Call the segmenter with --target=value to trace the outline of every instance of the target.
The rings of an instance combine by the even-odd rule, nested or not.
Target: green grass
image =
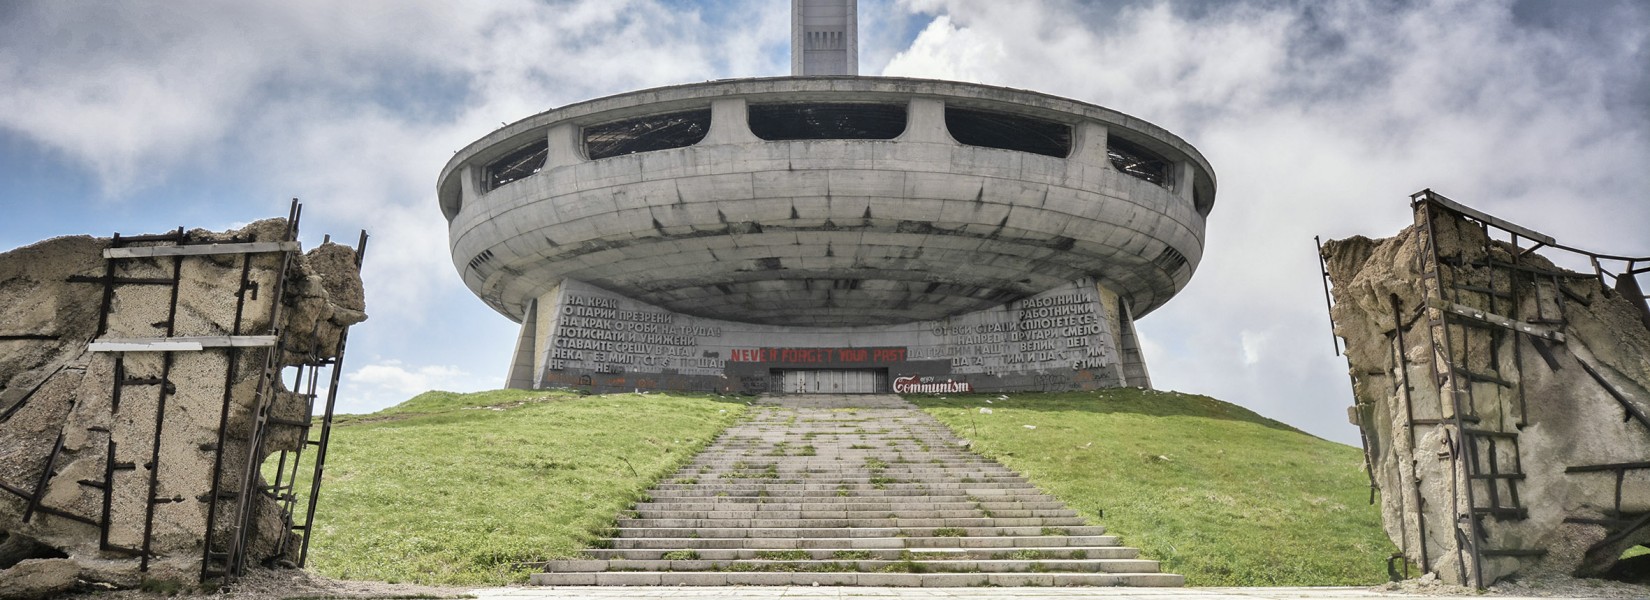
[[[494,585],[525,582],[534,561],[575,557],[614,525],[614,517],[640,499],[650,486],[671,474],[747,409],[743,401],[702,394],[629,394],[586,396],[565,392],[503,390],[470,394],[430,392],[375,414],[343,416],[334,427],[308,566],[329,577],[448,585]]]
[[[1003,401],[992,395],[908,398],[974,444],[972,449],[1012,467],[1089,519],[1161,563],[1165,571],[1186,575],[1189,586],[1371,585],[1385,581],[1384,560],[1396,549],[1383,533],[1377,508],[1368,504],[1368,484],[1360,449],[1319,439],[1237,406],[1200,396],[1129,389],[1096,392],[1020,394]],[[989,405],[992,414],[978,412]]]

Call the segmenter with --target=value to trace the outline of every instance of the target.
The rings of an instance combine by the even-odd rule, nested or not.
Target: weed
[[[1069,529],[1064,528],[1046,527],[1042,527],[1039,535],[1046,536],[1069,536]]]
[[[1079,549],[1077,550],[1072,550],[1068,555],[1069,559],[1079,560],[1083,560],[1087,558],[1087,551]]]
[[[865,550],[838,550],[833,553],[832,558],[840,560],[870,560],[872,557],[872,552]]]
[[[805,550],[796,549],[798,550],[773,550],[757,551],[755,554],[756,558],[764,560],[795,561],[809,560],[811,557],[810,553]]]
[[[694,550],[677,550],[664,553],[661,557],[664,560],[699,560],[699,554]]]
[[[933,535],[935,537],[964,537],[966,534],[966,530],[962,528],[950,527],[942,527],[934,530]]]

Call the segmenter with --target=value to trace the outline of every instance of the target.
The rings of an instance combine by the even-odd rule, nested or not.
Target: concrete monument
[[[1151,384],[1134,332],[1134,320],[1160,306],[1187,284],[1203,252],[1204,224],[1216,196],[1213,170],[1191,145],[1155,125],[1102,107],[1033,92],[957,82],[858,76],[855,2],[794,0],[792,77],[725,80],[639,91],[561,107],[509,124],[457,152],[440,175],[438,191],[454,262],[466,285],[494,309],[522,325],[508,387],[578,387],[595,390],[667,389],[736,392],[828,392],[1065,390]]]

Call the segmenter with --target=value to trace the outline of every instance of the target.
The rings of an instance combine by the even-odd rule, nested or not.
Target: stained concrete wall
[[[565,107],[510,125],[460,152],[443,173],[440,188],[455,264],[469,287],[498,311],[520,322],[529,304],[562,278],[581,280],[677,312],[716,319],[799,326],[843,326],[904,323],[972,312],[1089,277],[1126,297],[1138,317],[1155,309],[1186,284],[1203,254],[1204,218],[1213,203],[1214,176],[1201,156],[1185,142],[1143,121],[1091,105],[1034,93],[958,83],[874,78],[836,79],[796,78],[722,82],[645,91]],[[760,141],[749,133],[744,106],[759,102],[888,102],[909,105],[907,131],[895,140]],[[695,146],[589,160],[582,155],[580,127],[615,119],[707,107],[714,113],[709,135]],[[1067,158],[963,145],[946,134],[944,112],[947,105],[998,111],[1072,124],[1074,151]],[[1106,153],[1107,136],[1123,137],[1175,161],[1179,181],[1166,188],[1114,170]],[[540,172],[489,191],[479,184],[485,164],[537,140],[547,141],[549,157]]]
[[[965,384],[974,391],[1051,391],[1113,387],[1128,383],[1116,328],[1119,320],[1107,307],[1117,305],[1116,295],[1086,278],[1020,301],[946,319],[880,327],[838,328],[801,328],[757,325],[673,313],[576,280],[566,280],[539,300],[527,321],[534,326],[531,372],[520,360],[509,378],[512,385],[533,381],[535,387],[576,387],[598,391],[669,389],[749,393],[776,392],[771,377],[776,370],[884,370],[890,382],[909,376],[919,382]]]
[[[27,568],[57,576],[130,585],[144,577],[192,581],[199,578],[219,432],[227,432],[219,478],[223,491],[235,491],[250,459],[252,433],[258,385],[270,348],[212,348],[190,352],[93,352],[87,342],[96,338],[144,338],[172,336],[224,336],[233,334],[238,311],[242,335],[264,335],[270,331],[282,254],[250,254],[243,280],[242,255],[191,256],[180,259],[176,318],[168,323],[171,285],[119,284],[109,299],[106,328],[98,331],[105,286],[71,279],[104,277],[171,279],[173,258],[104,259],[109,239],[74,237],[49,240],[0,255],[0,306],[9,307],[0,330],[0,480],[9,492],[0,493],[0,570],[26,559],[56,561]],[[366,318],[354,250],[330,243],[294,257],[285,284],[280,364],[290,365],[333,356],[345,327]],[[251,564],[292,558],[295,549],[275,499],[254,492],[246,555]],[[273,242],[285,237],[285,220],[260,221],[233,233],[189,232],[190,243]],[[278,419],[308,419],[309,399],[285,392],[276,381],[271,414]],[[216,500],[215,548],[227,543],[234,500]],[[272,432],[263,453],[298,449],[298,431],[290,427]],[[146,528],[152,554],[147,573],[139,571]],[[148,517],[151,477],[156,481],[152,519]],[[3,339],[21,334],[43,334],[47,339]],[[171,393],[161,394],[162,385],[141,383],[164,378]],[[108,473],[112,463],[131,465]],[[61,435],[61,451],[52,454]]]

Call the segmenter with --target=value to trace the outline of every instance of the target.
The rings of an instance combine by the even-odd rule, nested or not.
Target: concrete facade
[[[692,340],[693,358],[748,348],[904,348],[907,365],[870,365],[847,361],[807,365],[817,369],[889,369],[889,382],[902,375],[968,380],[975,389],[1069,389],[1150,384],[1133,338],[1133,319],[1154,310],[1187,284],[1203,252],[1204,219],[1214,203],[1215,179],[1207,161],[1188,143],[1154,125],[1104,108],[1037,93],[964,83],[888,78],[799,77],[722,81],[640,91],[562,107],[510,124],[460,151],[442,172],[438,190],[456,266],[471,289],[497,311],[525,325],[510,379],[512,387],[591,383],[592,387],[748,390],[793,365],[730,363],[716,374],[675,361],[655,372],[628,362],[574,365],[553,356],[563,326],[556,320],[573,296],[603,297],[608,309],[668,313],[673,323],[720,328],[725,340]],[[1104,331],[1059,337],[1059,360],[989,359],[980,364],[952,363],[959,356],[998,356],[971,344],[924,338],[937,328],[1015,321],[1028,300],[1059,295],[1061,290],[1084,290],[1086,313]],[[855,107],[885,115],[894,128],[883,140],[849,126],[856,138],[764,139],[762,121],[769,107],[800,112],[804,126],[865,118]],[[698,139],[608,156],[592,132],[623,129],[638,138],[672,127],[702,127]],[[1028,151],[967,130],[969,117],[1012,130],[1023,123],[1057,132],[1056,143]],[[1162,166],[1155,179],[1123,168],[1119,156],[1144,155]]]

